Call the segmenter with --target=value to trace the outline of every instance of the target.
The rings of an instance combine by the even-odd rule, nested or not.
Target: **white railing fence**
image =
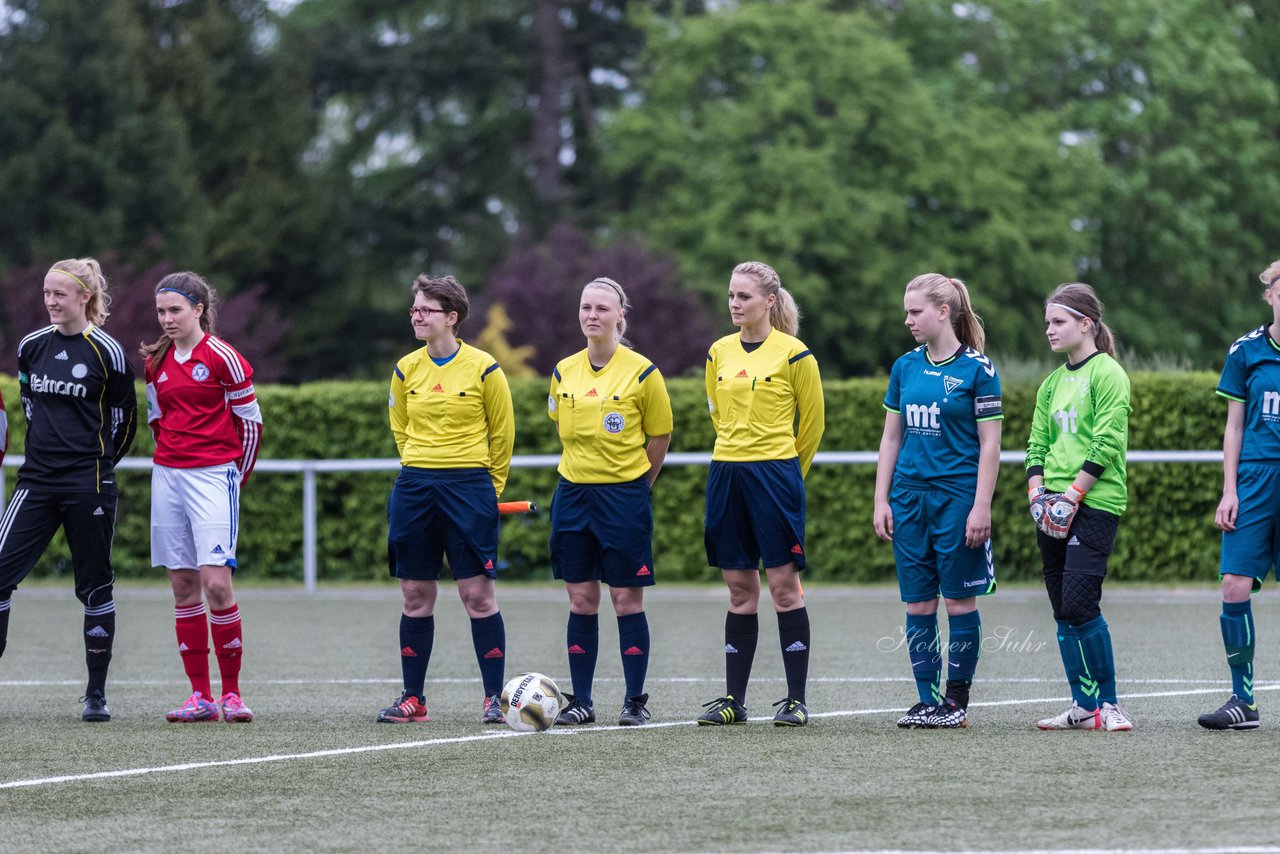
[[[317,582],[316,537],[316,478],[317,474],[384,471],[393,472],[401,468],[398,459],[293,460],[259,459],[253,473],[286,473],[303,475],[302,521],[303,527],[303,576],[305,593],[315,593]],[[1128,451],[1127,460],[1132,463],[1222,463],[1222,451],[1138,451]],[[874,465],[877,461],[877,453],[873,451],[852,451],[848,452],[819,452],[815,459],[815,465]],[[554,468],[559,462],[559,454],[517,455],[512,458],[512,468]],[[663,466],[708,465],[712,455],[704,452],[669,453]],[[23,454],[6,456],[0,471],[0,513],[5,503],[5,469],[20,467],[24,460]],[[116,468],[127,470],[151,470],[153,461],[149,458],[125,457]],[[1021,451],[1001,451],[1001,462],[1005,464],[1022,464],[1026,456]]]

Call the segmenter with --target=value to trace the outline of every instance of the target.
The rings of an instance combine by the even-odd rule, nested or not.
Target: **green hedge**
[[[1151,582],[1215,578],[1219,538],[1211,522],[1221,489],[1220,467],[1214,465],[1136,464],[1130,467],[1130,510],[1121,529],[1112,563],[1113,577]],[[393,457],[396,453],[386,423],[386,386],[380,382],[258,387],[265,418],[264,458],[348,458]],[[892,548],[876,539],[871,524],[874,466],[814,466],[808,481],[810,564],[816,579],[883,583],[893,578]],[[386,499],[394,473],[318,475],[318,560],[321,580],[385,578]],[[1225,408],[1212,394],[1217,377],[1209,373],[1134,374],[1131,449],[1200,450],[1220,447]],[[251,577],[301,578],[301,476],[257,472],[244,493],[240,564]],[[655,550],[661,579],[701,580],[718,577],[705,563],[701,534],[705,467],[691,466],[665,469],[655,489]],[[884,379],[827,381],[827,427],[822,450],[875,450],[882,430]],[[1004,466],[996,493],[994,543],[999,577],[1006,580],[1038,578],[1038,560],[1019,467]],[[148,539],[148,476],[142,472],[120,472],[121,494],[115,548],[117,573],[123,577],[151,576]],[[549,578],[546,515],[505,520],[501,551],[507,578]],[[559,446],[546,412],[544,381],[513,381],[517,421],[516,453],[556,453]],[[676,425],[672,451],[708,451],[712,445],[712,430],[699,380],[669,380]],[[1004,448],[1019,450],[1027,437],[1035,385],[1015,382],[1005,387]],[[556,478],[553,470],[514,469],[505,498],[530,498],[547,508]],[[11,416],[11,451],[21,452],[24,429],[14,379],[0,378]],[[69,573],[66,544],[59,536],[36,571],[45,576]],[[150,434],[143,429],[131,454],[143,457],[151,452]],[[1148,507],[1145,496],[1159,496],[1159,507]],[[5,482],[10,493],[16,479],[10,469]]]

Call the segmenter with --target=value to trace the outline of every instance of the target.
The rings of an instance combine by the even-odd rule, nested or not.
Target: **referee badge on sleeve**
[[[548,395],[547,402],[548,407],[548,411],[553,413],[557,411],[558,405],[554,395]]]

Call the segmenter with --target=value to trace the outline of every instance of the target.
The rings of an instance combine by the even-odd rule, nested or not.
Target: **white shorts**
[[[238,534],[240,473],[234,462],[221,465],[198,468],[173,468],[157,465],[153,467],[151,503],[151,558],[153,566],[162,566],[168,569],[194,569],[204,565],[236,567],[236,542]]]

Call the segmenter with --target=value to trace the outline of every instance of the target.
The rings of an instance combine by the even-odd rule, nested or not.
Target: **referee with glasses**
[[[126,454],[135,436],[137,413],[134,373],[120,344],[100,328],[107,320],[109,299],[105,280],[96,259],[59,260],[45,275],[42,298],[51,323],[22,338],[18,350],[20,394],[28,426],[24,462],[19,470],[16,488],[0,523],[0,656],[6,647],[12,593],[31,571],[59,527],[64,529],[72,559],[76,595],[84,607],[83,635],[88,673],[81,720],[94,723],[111,720],[104,690],[115,632],[114,575],[110,560],[117,499],[114,465]]]

